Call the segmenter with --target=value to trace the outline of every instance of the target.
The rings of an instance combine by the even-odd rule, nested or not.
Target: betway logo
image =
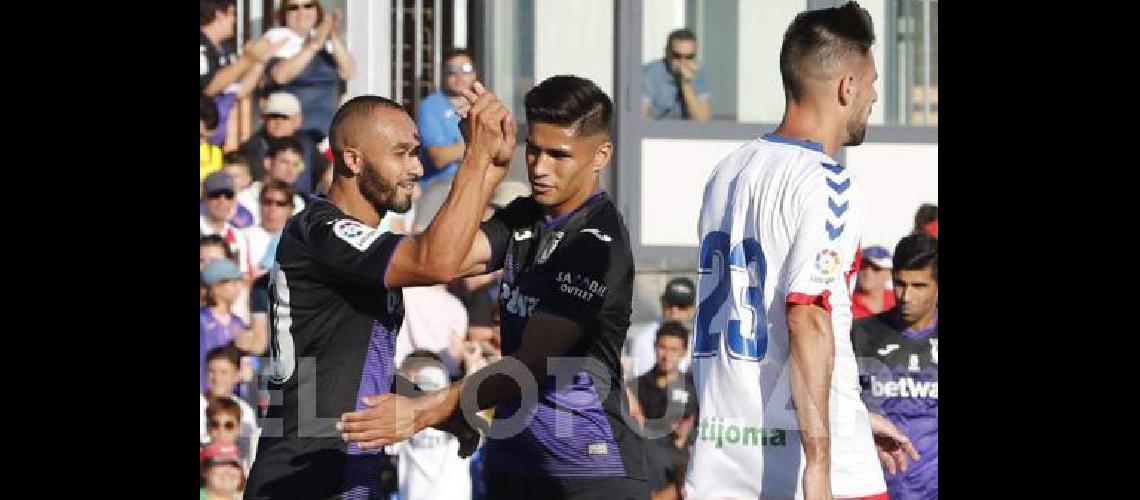
[[[872,396],[877,397],[898,397],[927,398],[938,399],[938,381],[917,381],[909,377],[901,377],[896,380],[890,380],[882,381],[871,375],[871,388]]]

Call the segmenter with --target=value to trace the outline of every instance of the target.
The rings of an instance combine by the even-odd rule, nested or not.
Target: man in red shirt
[[[891,280],[892,257],[889,250],[881,246],[873,246],[863,249],[861,265],[858,274],[856,289],[854,294],[852,307],[854,319],[858,319],[876,314],[889,309],[895,305],[895,298],[893,292],[886,286]]]

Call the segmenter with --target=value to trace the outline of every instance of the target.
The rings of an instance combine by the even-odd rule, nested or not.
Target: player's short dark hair
[[[373,95],[362,95],[353,98],[343,104],[336,112],[330,125],[329,136],[329,143],[334,155],[334,176],[345,176],[350,175],[350,171],[343,163],[343,150],[348,145],[344,144],[347,132],[344,128],[348,126],[357,118],[363,118],[378,110],[387,108],[402,111],[410,117],[412,116],[405,107],[393,100],[384,97]]]
[[[290,150],[295,152],[299,155],[303,155],[304,150],[300,141],[294,136],[288,136],[284,137],[269,138],[268,143],[268,149],[266,157],[271,158],[275,158],[277,154],[283,151]]]
[[[292,185],[278,179],[269,178],[264,181],[261,189],[259,193],[259,201],[264,198],[267,192],[274,191],[280,192],[284,194],[287,200],[291,203],[296,192]]]
[[[228,361],[233,364],[236,368],[240,369],[241,352],[232,342],[223,345],[214,347],[207,352],[205,361],[207,365],[212,361],[218,359],[222,359]]]
[[[808,79],[826,77],[848,58],[854,55],[867,56],[875,40],[872,18],[868,12],[853,0],[842,6],[802,12],[796,16],[785,33],[780,52],[780,70],[786,97],[796,102],[803,97],[805,83]]]
[[[206,413],[207,420],[211,420],[222,414],[228,414],[234,417],[236,421],[240,424],[242,415],[241,408],[238,403],[231,398],[224,397],[220,398],[210,397],[207,404]]]
[[[933,204],[925,203],[919,207],[915,215],[915,223],[914,232],[923,232],[926,225],[927,225],[938,220],[938,206]]]
[[[460,56],[465,56],[473,62],[474,62],[474,58],[472,54],[468,49],[459,47],[454,47],[445,51],[443,55],[443,61],[445,62],[455,57]]]
[[[236,0],[200,0],[200,26],[204,26],[213,22],[218,11],[225,11],[230,5],[236,5]]]
[[[560,75],[546,79],[525,94],[525,110],[528,123],[545,123],[574,128],[580,136],[589,136],[599,133],[610,134],[613,104],[610,98],[590,80],[572,75]]]
[[[936,238],[926,233],[915,233],[902,238],[896,246],[893,257],[893,271],[907,270],[909,271],[920,270],[930,267],[933,280],[938,281],[938,256],[937,247],[938,243]]]
[[[685,347],[688,348],[689,333],[686,327],[678,321],[666,321],[658,328],[655,339],[655,343],[663,337],[675,337],[681,339]]]
[[[690,41],[696,41],[696,36],[690,29],[684,28],[676,29],[669,33],[666,44],[666,52],[670,51],[675,40]]]
[[[219,115],[217,107],[214,101],[209,97],[202,93],[200,93],[200,118],[204,123],[208,130],[212,130],[216,129],[219,123]]]

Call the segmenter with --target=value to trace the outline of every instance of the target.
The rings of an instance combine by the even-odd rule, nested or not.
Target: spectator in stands
[[[244,156],[237,152],[225,153],[222,171],[229,175],[234,181],[234,186],[237,193],[237,200],[232,213],[227,220],[233,226],[239,228],[248,228],[256,223],[256,216],[247,206],[243,205],[241,193],[251,182],[248,164]],[[206,215],[206,203],[204,199],[200,204],[200,215]]]
[[[396,340],[395,361],[399,364],[411,351],[424,350],[437,354],[447,368],[449,375],[458,376],[463,375],[461,363],[464,358],[464,343],[468,327],[468,313],[462,302],[447,290],[447,284],[403,288],[404,312],[404,320]]]
[[[243,203],[255,214],[255,222],[259,222],[262,212],[260,205],[260,196],[265,183],[269,181],[276,181],[285,183],[292,187],[292,212],[288,215],[293,215],[300,212],[304,207],[304,199],[294,191],[299,176],[305,168],[303,158],[304,153],[302,143],[295,137],[272,138],[268,142],[269,148],[265,157],[263,165],[266,175],[263,181],[255,181],[238,195],[238,200]]]
[[[465,144],[459,128],[460,117],[458,111],[466,102],[459,92],[470,87],[477,77],[470,51],[460,48],[453,48],[446,52],[443,58],[445,75],[444,84],[442,88],[424,98],[420,103],[416,118],[422,144],[422,161],[424,172],[420,182],[424,186],[436,179],[449,180],[453,178],[465,149]]]
[[[920,206],[915,215],[915,225],[912,233],[926,233],[937,238],[938,213],[938,209],[937,205],[927,203]]]
[[[676,321],[690,327],[696,312],[695,303],[695,286],[692,280],[680,276],[669,281],[660,300],[663,315],[654,322],[637,324],[630,327],[626,342],[623,350],[629,361],[628,371],[624,372],[627,379],[644,374],[652,368],[657,360],[656,351],[656,334],[665,321]],[[679,361],[679,369],[687,373],[691,360],[688,351]]]
[[[465,459],[458,456],[459,444],[458,439],[447,432],[432,428],[426,428],[413,435],[410,439],[394,446],[398,459],[397,463],[399,491],[397,498],[401,500],[433,500],[437,499],[466,500],[472,497],[472,481],[468,471],[470,458]],[[408,355],[400,366],[400,373],[423,391],[432,391],[446,388],[450,381],[445,367],[439,357],[429,351],[417,350]]]
[[[255,334],[255,342],[250,347],[252,355],[263,355],[268,345],[269,273],[275,261],[276,249],[281,233],[288,219],[294,212],[295,195],[290,184],[270,178],[262,187],[260,197],[261,224],[245,230],[249,241],[252,254],[257,257],[256,264],[255,279],[252,284],[250,302],[250,325]]]
[[[278,13],[278,26],[265,34],[271,40],[284,42],[284,46],[274,53],[268,67],[271,87],[288,92],[299,99],[304,119],[299,127],[303,130],[326,136],[338,105],[342,82],[351,78],[355,68],[355,61],[336,31],[342,16],[339,10],[326,18],[320,0],[284,0]],[[307,189],[312,190],[314,185],[310,183]]]
[[[258,340],[243,319],[232,312],[233,303],[240,293],[243,275],[234,263],[227,259],[210,260],[200,275],[207,288],[207,305],[200,309],[200,329],[201,389],[206,390],[206,379],[205,368],[207,352],[215,347],[233,343],[244,352],[252,352]]]
[[[655,344],[657,361],[652,370],[637,378],[628,389],[632,390],[631,412],[641,424],[645,444],[649,481],[653,499],[679,499],[683,486],[683,476],[687,465],[690,434],[697,416],[697,402],[695,388],[691,374],[681,372],[678,367],[680,359],[686,354],[688,346],[688,332],[684,325],[676,321],[665,321],[657,331]]]
[[[695,35],[689,29],[679,29],[670,33],[667,39],[665,58],[647,64],[643,69],[642,115],[655,120],[670,119],[680,119],[700,121],[708,121],[711,117],[710,91],[697,59],[697,44]]]
[[[857,274],[856,290],[852,297],[852,308],[854,319],[860,319],[891,308],[895,303],[895,298],[893,293],[887,285],[891,278],[891,254],[887,249],[881,246],[872,246],[863,249],[860,268]]]
[[[208,261],[216,259],[226,259],[235,260],[228,245],[222,237],[215,235],[208,235],[200,237],[200,272],[204,270]],[[207,288],[205,282],[200,280],[200,308],[206,306]]]
[[[243,272],[250,272],[253,257],[250,255],[248,239],[230,220],[236,208],[235,187],[232,178],[226,173],[220,171],[209,175],[203,183],[205,213],[200,215],[200,235],[221,235],[229,245],[231,250]]]
[[[209,138],[218,126],[219,118],[216,106],[212,100],[203,94],[200,98],[200,182],[212,173],[221,170],[223,162],[223,152],[219,146],[209,142]]]
[[[303,115],[300,101],[292,94],[285,92],[275,92],[269,95],[262,109],[263,126],[240,147],[240,151],[247,156],[254,180],[262,180],[265,176],[265,162],[272,138],[293,138],[301,144],[304,168],[296,178],[295,187],[298,193],[311,193],[314,189],[314,182],[327,168],[329,164],[325,156],[321,154],[317,145],[324,137],[299,131]]]
[[[257,416],[247,402],[236,395],[236,390],[241,381],[241,353],[233,344],[226,344],[212,348],[207,354],[206,361],[207,390],[200,394],[200,437],[203,444],[210,442],[219,437],[225,441],[241,445],[245,457],[250,458],[252,439],[258,433]]]
[[[668,434],[672,422],[688,409],[690,413],[695,413],[697,404],[694,386],[691,374],[682,372],[679,367],[680,361],[688,351],[689,332],[684,325],[676,321],[665,321],[655,334],[655,346],[656,362],[651,370],[636,379],[635,392],[645,419],[646,437],[653,439]]]
[[[222,443],[217,443],[206,446],[201,453],[201,465],[202,485],[200,491],[200,500],[241,500],[241,493],[245,487],[246,478],[242,466],[239,451],[235,445]]]
[[[215,104],[218,114],[218,125],[208,138],[210,143],[220,146],[225,142],[230,114],[236,102],[252,93],[264,71],[269,56],[281,46],[263,38],[248,42],[242,56],[236,56],[234,40],[236,32],[236,8],[234,0],[200,0],[200,91]]]

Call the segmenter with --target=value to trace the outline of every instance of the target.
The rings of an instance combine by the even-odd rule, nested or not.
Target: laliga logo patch
[[[357,221],[349,219],[343,219],[333,222],[333,232],[335,236],[343,240],[358,250],[363,251],[379,236],[379,232]]]
[[[837,252],[831,249],[823,249],[817,255],[815,261],[815,267],[825,279],[833,277],[840,264],[840,260]]]

